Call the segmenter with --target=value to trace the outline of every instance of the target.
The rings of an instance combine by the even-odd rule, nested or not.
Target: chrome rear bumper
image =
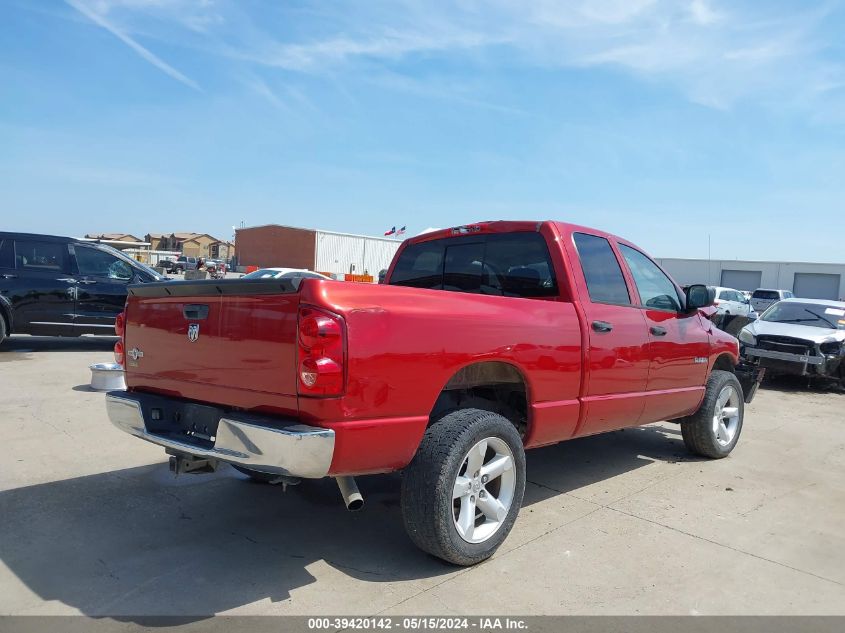
[[[115,426],[125,432],[171,450],[202,458],[219,460],[263,472],[306,478],[320,478],[326,476],[329,470],[334,452],[335,434],[333,430],[310,426],[290,421],[277,421],[271,418],[239,413],[224,413],[220,416],[215,437],[209,447],[198,446],[193,443],[149,431],[145,420],[140,395],[124,392],[112,392],[106,395],[106,405],[109,418]]]

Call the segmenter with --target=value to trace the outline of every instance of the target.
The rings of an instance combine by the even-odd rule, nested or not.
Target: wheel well
[[[447,383],[439,395],[430,415],[429,425],[450,411],[461,408],[473,407],[493,411],[503,416],[512,422],[521,436],[525,435],[528,423],[528,396],[526,383],[522,374],[516,367],[508,363],[493,361],[488,361],[467,366],[458,371]]]
[[[719,370],[728,371],[733,373],[735,370],[735,363],[733,359],[730,355],[726,354],[721,354],[717,359],[713,366],[713,370]]]
[[[11,334],[11,316],[6,306],[0,303],[0,318],[5,322],[6,328],[6,334],[9,335]]]

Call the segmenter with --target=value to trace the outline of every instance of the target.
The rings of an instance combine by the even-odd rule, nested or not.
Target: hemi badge
[[[697,364],[705,364],[709,361],[707,357],[695,357],[694,359],[694,363]]]

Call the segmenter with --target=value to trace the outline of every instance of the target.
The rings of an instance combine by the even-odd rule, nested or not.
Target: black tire
[[[234,469],[248,476],[254,482],[270,484],[273,480],[278,479],[278,475],[258,471],[246,468],[235,464],[230,464]]]
[[[704,398],[698,410],[692,415],[681,420],[681,428],[684,444],[690,452],[702,456],[715,459],[727,457],[736,445],[741,433],[744,416],[744,404],[742,387],[735,375],[728,371],[714,370],[708,379]],[[720,396],[728,388],[732,388],[732,394],[727,404],[734,404],[737,411],[737,419],[723,424],[724,430],[717,431],[720,426],[716,420],[716,409]],[[728,437],[724,437],[724,432],[733,430]],[[721,413],[724,405],[719,407]]]
[[[2,345],[5,339],[8,335],[8,331],[7,331],[5,319],[4,315],[0,312],[0,345]]]
[[[511,422],[500,414],[478,409],[463,409],[447,413],[427,429],[415,457],[403,473],[401,492],[401,504],[404,526],[411,540],[422,550],[451,563],[464,566],[476,564],[490,557],[507,537],[515,521],[522,503],[525,485],[525,456],[521,438]],[[454,491],[457,476],[462,473],[470,450],[484,439],[507,446],[512,456],[513,472],[507,476],[513,491],[507,513],[492,533],[481,542],[469,542],[460,535],[456,526]],[[491,478],[491,497],[504,497],[502,490],[493,495],[494,478]],[[488,520],[483,515],[479,517],[473,512],[474,526],[480,517],[483,523]],[[503,473],[498,485],[505,486]],[[485,497],[479,491],[479,500]]]

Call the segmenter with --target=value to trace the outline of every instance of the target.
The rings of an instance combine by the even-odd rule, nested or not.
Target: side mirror
[[[687,309],[691,311],[713,305],[716,295],[716,288],[700,284],[695,284],[687,287],[685,291]]]

